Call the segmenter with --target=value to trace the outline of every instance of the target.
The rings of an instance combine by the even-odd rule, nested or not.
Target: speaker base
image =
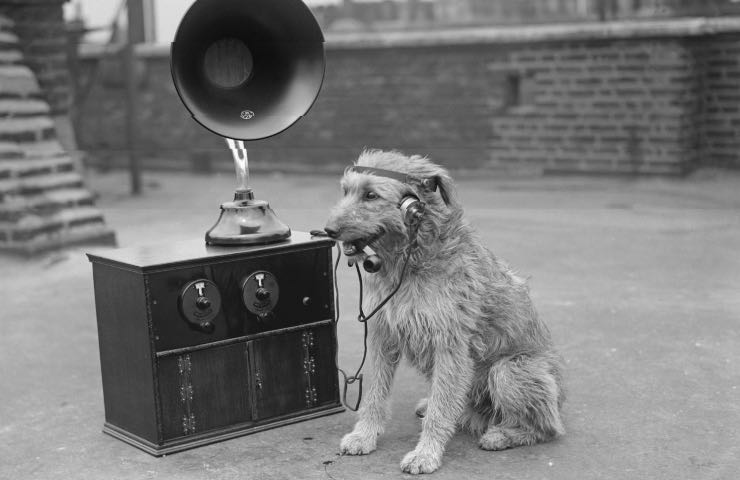
[[[221,214],[216,223],[205,235],[206,243],[210,245],[253,245],[273,243],[288,239],[291,235],[291,229],[279,219],[271,208],[268,202],[263,200],[255,200],[251,190],[236,190],[234,201],[221,204]]]

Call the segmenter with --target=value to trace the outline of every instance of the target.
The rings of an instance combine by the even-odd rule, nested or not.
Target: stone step
[[[11,159],[15,159],[24,157],[25,153],[16,142],[10,142],[0,141],[0,160]]]
[[[33,195],[54,190],[83,187],[83,180],[78,172],[70,172],[66,173],[58,173],[51,175],[37,176],[33,176],[21,178],[0,179],[0,201],[18,195]]]
[[[27,143],[21,143],[9,141],[0,141],[0,161],[5,160],[11,160],[23,158],[31,159],[35,159],[39,158],[46,159],[53,157],[68,156],[58,139],[47,140]]]
[[[0,15],[0,30],[10,30],[14,26],[14,22],[9,18],[3,15]]]
[[[44,100],[25,98],[27,99],[0,98],[0,120],[4,117],[24,117],[40,115],[48,115],[50,111],[49,105]]]
[[[38,83],[33,73],[30,68],[24,65],[0,65],[0,95],[7,97],[26,97],[34,95],[40,95],[41,91]]]
[[[76,207],[60,210],[52,215],[46,216],[28,214],[14,223],[0,222],[0,248],[20,250],[31,253],[43,247],[58,247],[68,241],[106,237],[111,242],[112,232],[105,226],[102,212],[94,207]]]
[[[26,216],[31,215],[45,217],[53,215],[60,211],[77,207],[93,207],[94,203],[95,195],[86,189],[80,188],[74,189],[65,189],[47,192],[38,195],[22,196],[16,196],[6,199],[0,206],[0,222],[6,222],[17,223]]]
[[[17,50],[0,50],[0,65],[13,64],[17,64],[23,62],[23,57],[21,52]]]
[[[64,66],[65,60],[62,47],[66,42],[62,25],[53,24],[36,35],[30,48],[36,53],[32,64],[52,67],[40,69],[39,79],[26,64],[19,48],[19,39],[11,30],[15,25],[7,17],[0,15],[0,250],[21,252],[28,255],[44,250],[76,244],[96,244],[115,245],[115,233],[105,225],[102,212],[94,206],[95,194],[85,188],[83,179],[76,169],[76,162],[66,153],[56,137],[55,125],[50,116],[50,106],[43,99],[39,81],[47,85],[47,94],[53,98],[59,88],[66,93],[66,71],[56,68]]]
[[[37,158],[41,157],[46,158],[56,156],[64,156],[68,154],[64,149],[59,140],[55,138],[50,140],[38,141],[30,143],[23,143],[18,146],[24,151],[27,158]]]
[[[29,256],[46,251],[78,245],[102,245],[112,247],[116,246],[115,232],[102,224],[89,224],[85,225],[71,226],[64,229],[38,235],[30,240],[20,241],[12,240],[12,233],[3,232],[0,228],[0,250],[13,253]]]
[[[83,207],[81,208],[71,208],[63,209],[51,215],[41,215],[29,212],[18,221],[12,224],[0,224],[7,230],[18,232],[33,232],[40,230],[54,228],[58,225],[77,225],[95,223],[103,221],[103,214],[97,207]]]
[[[33,116],[31,117],[25,117],[0,119],[0,141],[32,142],[54,138],[56,134],[54,122],[49,116]]]
[[[66,156],[24,158],[9,160],[0,160],[0,179],[24,178],[43,175],[50,175],[58,173],[66,173],[75,171],[75,165],[73,161],[70,157]]]
[[[14,34],[6,30],[2,30],[4,31],[0,31],[0,49],[4,49],[13,46],[17,45],[19,42],[18,37]]]

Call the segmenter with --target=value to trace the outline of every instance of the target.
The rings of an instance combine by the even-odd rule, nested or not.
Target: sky
[[[157,43],[170,43],[174,36],[178,24],[188,7],[192,4],[194,0],[154,0]],[[114,14],[122,0],[69,0],[65,7],[65,15],[69,18],[73,18],[76,10],[80,9],[88,27],[100,27],[110,25]],[[317,5],[331,3],[337,3],[342,0],[303,0],[307,5]],[[108,37],[108,33],[98,33],[87,38],[96,41],[105,41]]]

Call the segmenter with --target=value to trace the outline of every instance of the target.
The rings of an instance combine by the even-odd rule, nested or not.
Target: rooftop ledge
[[[329,33],[325,34],[327,50],[406,47],[426,47],[483,44],[505,44],[580,41],[597,40],[622,40],[648,38],[662,38],[695,37],[728,33],[740,33],[740,17],[694,18],[665,19],[655,20],[631,20],[607,22],[588,22],[534,25],[499,26],[412,31],[391,31],[373,32]],[[142,57],[156,57],[169,55],[170,44],[139,44],[137,48],[137,54]],[[87,44],[82,46],[80,53],[82,57],[97,57],[110,47]]]

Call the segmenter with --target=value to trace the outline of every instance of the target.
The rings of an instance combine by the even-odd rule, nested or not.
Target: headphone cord
[[[412,251],[416,246],[416,234],[419,226],[415,226],[411,230],[411,236],[398,282],[392,291],[373,309],[369,315],[365,315],[363,308],[364,289],[362,276],[359,267],[359,263],[354,264],[358,276],[359,288],[359,312],[357,321],[363,324],[363,355],[359,366],[354,375],[348,376],[344,370],[338,367],[337,370],[342,374],[344,383],[342,401],[346,408],[354,412],[358,411],[362,398],[363,388],[363,375],[361,372],[366,361],[368,348],[367,347],[368,330],[367,321],[376,315],[381,308],[387,304],[390,300],[399,290],[403,282]],[[342,253],[338,243],[336,245],[337,253],[337,257],[334,267],[334,271],[333,280],[335,292],[335,313],[336,311],[335,323],[339,322],[340,315],[339,300],[339,291],[337,277],[337,272]],[[358,383],[358,397],[354,407],[347,402],[348,387],[356,382]],[[325,232],[318,230],[314,230],[310,232],[312,236],[326,236]]]
[[[400,276],[398,282],[393,290],[367,315],[364,312],[363,307],[364,289],[362,276],[359,268],[359,264],[355,262],[355,268],[357,273],[359,285],[359,313],[357,319],[363,326],[363,353],[361,361],[354,375],[348,376],[342,368],[337,369],[342,374],[344,382],[342,402],[345,406],[352,411],[358,411],[362,398],[363,375],[361,372],[366,361],[368,349],[367,345],[368,331],[367,322],[377,314],[390,300],[399,290],[403,282],[411,254],[415,245],[415,237],[416,229],[413,230],[414,237],[407,248],[406,254]],[[356,382],[358,383],[358,392],[357,401],[354,406],[350,405],[347,400],[347,396],[348,386]],[[339,322],[339,317],[338,300],[337,302],[337,315],[336,322]],[[339,257],[335,267],[335,281],[336,283],[336,269],[339,262]],[[335,282],[335,289],[338,298],[338,287]]]

